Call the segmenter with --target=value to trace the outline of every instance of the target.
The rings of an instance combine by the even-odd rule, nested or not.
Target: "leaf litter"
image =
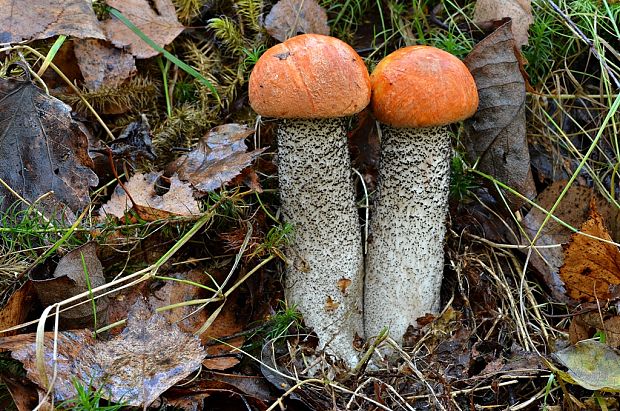
[[[509,273],[523,269],[502,251],[464,242],[460,235],[456,246],[450,242],[445,284],[452,296],[444,317],[426,316],[410,336],[410,346],[401,359],[381,358],[376,364],[386,365],[378,372],[371,371],[342,379],[355,395],[346,406],[364,409],[378,404],[396,408],[442,406],[452,400],[457,407],[514,402],[515,398],[535,398],[526,386],[538,386],[544,373],[533,348],[549,351],[557,342],[560,347],[568,330],[571,343],[605,334],[608,345],[617,348],[618,318],[613,312],[615,275],[613,246],[575,234],[550,219],[535,245],[554,246],[533,251],[529,269],[542,275],[541,287],[531,296],[527,279]],[[240,128],[215,129],[200,139],[197,148],[171,164],[164,174],[151,168],[155,152],[150,145],[150,129],[124,134],[113,142],[95,144],[86,153],[129,174],[113,196],[118,203],[114,214],[122,220],[119,228],[103,227],[104,221],[83,231],[83,236],[94,235],[101,244],[111,240],[107,251],[131,269],[135,263],[150,264],[159,259],[169,238],[159,232],[142,237],[153,220],[163,221],[167,229],[180,208],[196,207],[189,217],[194,220],[223,187],[245,184],[258,193],[264,183],[269,189],[261,199],[271,199],[273,172],[258,175],[250,165],[264,148],[249,152],[245,142],[251,130]],[[476,4],[476,20],[496,20],[508,14],[514,20],[478,44],[469,59],[481,91],[481,112],[468,126],[471,135],[463,142],[472,162],[479,160],[478,168],[532,199],[538,191],[537,203],[549,210],[558,194],[558,185],[548,175],[538,174],[534,188],[526,138],[524,108],[532,103],[524,99],[527,82],[517,76],[521,60],[511,49],[527,42],[527,26],[531,19],[530,2],[480,1]],[[249,323],[239,317],[259,304],[268,305],[279,298],[279,289],[266,289],[267,278],[278,277],[268,270],[257,284],[248,287],[233,304],[230,297],[201,341],[209,346],[202,365],[212,369],[232,369],[230,376],[206,372],[193,384],[168,390],[161,400],[190,409],[202,409],[206,399],[220,396],[245,408],[266,409],[274,394],[264,395],[269,387],[233,382],[249,369],[233,349],[214,349],[212,338],[221,338],[237,348],[243,344]],[[146,298],[151,306],[163,308],[177,302],[208,298],[203,289],[182,281],[190,279],[202,284],[206,270],[200,261],[211,260],[222,266],[230,265],[227,245],[241,243],[236,229],[244,226],[238,222],[247,219],[263,234],[250,242],[267,240],[266,212],[277,216],[277,204],[244,205],[243,212],[218,209],[219,216],[207,230],[184,247],[171,266],[162,267],[172,280],[143,282],[135,295],[124,292],[114,295],[117,319],[125,318],[131,304]],[[77,59],[84,78],[72,77],[90,90],[133,88],[134,58],[158,54],[132,33],[114,38],[109,26],[120,22],[111,18],[104,22],[111,44],[73,33]],[[262,33],[250,41],[256,27],[265,27],[283,39],[296,32],[329,32],[325,11],[314,2],[282,1],[270,10],[276,17],[271,23],[262,21],[263,5],[254,11],[244,8],[251,2],[235,2],[233,23],[241,35],[238,47],[245,70],[252,64],[253,54],[267,44]],[[614,212],[605,210],[608,201],[588,187],[573,185],[555,213],[583,232],[602,238],[616,238]],[[163,47],[170,44],[183,30],[169,1],[136,1],[124,2],[108,1]],[[295,335],[277,342],[278,367],[289,375],[315,375],[321,367],[301,360],[316,358],[311,336]],[[175,51],[188,51],[187,44],[198,39],[206,45],[197,61],[192,60],[195,49],[184,55],[203,73],[215,76],[237,57],[222,54],[211,34],[192,27],[182,41],[174,42]],[[285,402],[293,409],[301,402],[311,409],[326,409],[346,401],[327,384],[303,384]],[[366,182],[372,185],[376,172],[368,146],[379,139],[367,125],[354,130],[351,144]],[[166,322],[176,322],[183,334],[195,329],[214,309],[191,312],[191,306],[165,311]],[[468,38],[480,36],[442,3],[426,16],[433,32],[445,20]],[[510,207],[531,238],[537,232],[545,215],[534,208],[519,208],[527,202],[509,195]],[[221,118],[245,122],[242,107],[246,100],[243,72],[238,70],[230,101]],[[580,307],[567,331],[565,320],[545,328],[547,319],[530,314],[540,310],[553,313],[558,301],[569,302],[564,308]],[[231,13],[210,1],[198,10],[185,10],[176,2],[178,14],[194,26],[206,16]],[[128,118],[146,110],[126,106],[123,113],[105,110],[105,121],[120,130]],[[170,96],[176,106],[187,79],[174,68],[167,75]],[[379,56],[380,47],[395,48],[400,34],[414,37],[408,14],[404,24],[371,55]],[[250,376],[263,383],[270,378],[276,389],[296,383],[262,367],[263,375]],[[71,340],[96,345],[88,331],[64,331],[60,333],[61,345]],[[485,203],[474,218],[485,219],[489,206],[496,209],[502,204],[499,195],[489,186],[494,202]],[[589,375],[573,363],[566,366],[577,375],[569,381],[588,384]],[[202,132],[216,123],[210,118],[191,136],[178,132],[187,141],[197,141]],[[250,245],[238,274],[247,273],[252,251],[262,244]],[[327,12],[337,34],[340,12],[333,7]],[[108,170],[96,169],[102,182],[119,178]],[[210,111],[205,95],[200,96],[204,101],[192,108],[198,113]],[[505,380],[514,375],[529,379],[530,384],[515,384]],[[615,387],[614,382],[599,378],[594,388]],[[458,206],[467,213],[474,210],[465,198]],[[257,139],[269,142],[269,127],[259,126],[264,134]],[[274,166],[268,159],[260,158],[261,171]],[[0,32],[2,38],[22,33],[13,25],[9,34]],[[377,18],[370,13],[360,26],[365,26]],[[157,127],[159,114],[147,113]],[[176,271],[176,264],[197,268]],[[268,365],[276,364],[276,358],[263,357]],[[63,247],[53,259],[68,255]],[[502,242],[501,226],[496,237],[491,240]],[[84,20],[87,30],[94,13]],[[73,261],[73,270],[79,274],[79,264]],[[587,127],[598,126],[598,116]],[[354,36],[370,37],[362,31]],[[20,348],[16,338],[12,349]],[[592,92],[585,83],[582,91]],[[610,305],[600,298],[610,297]]]
[[[95,390],[101,389],[102,397],[118,403],[122,402],[134,406],[147,406],[154,402],[164,391],[185,378],[198,369],[205,354],[197,337],[181,332],[176,325],[168,323],[162,315],[151,311],[144,302],[138,300],[131,309],[125,330],[119,335],[108,341],[94,339],[90,330],[63,331],[59,333],[57,342],[58,352],[54,358],[54,333],[46,333],[44,342],[46,378],[40,375],[36,365],[34,335],[23,335],[0,339],[0,347],[11,350],[13,358],[21,361],[28,373],[28,377],[45,390],[44,380],[51,381],[55,365],[58,374],[54,384],[54,395],[60,401],[75,397],[77,393],[73,384],[74,378],[91,385]]]

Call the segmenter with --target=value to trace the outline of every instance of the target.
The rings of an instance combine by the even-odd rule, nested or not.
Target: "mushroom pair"
[[[285,293],[289,302],[297,305],[307,323],[318,335],[320,344],[351,367],[358,362],[358,354],[353,345],[355,338],[376,335],[386,324],[399,342],[407,326],[419,316],[437,310],[443,263],[443,246],[449,175],[450,135],[443,125],[471,116],[477,107],[477,93],[471,75],[460,61],[446,52],[428,47],[410,47],[397,51],[381,61],[370,78],[362,60],[352,48],[340,40],[327,36],[308,34],[292,38],[267,50],[258,61],[250,77],[249,94],[251,107],[260,115],[280,119],[277,135],[281,207],[284,219],[295,226],[295,235],[287,251]],[[362,110],[370,101],[372,84],[372,110],[384,125],[378,198],[370,224],[371,236],[365,268],[344,119]]]

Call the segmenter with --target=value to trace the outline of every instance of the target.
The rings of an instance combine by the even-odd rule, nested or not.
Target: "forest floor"
[[[613,0],[487,0],[470,1],[316,0],[159,0],[105,1],[32,0],[27,8],[18,0],[0,0],[0,405],[1,409],[120,410],[128,409],[191,410],[312,410],[619,409],[620,376],[620,208],[618,197],[620,178],[620,2]],[[353,371],[320,350],[317,339],[282,289],[287,246],[295,234],[294,222],[281,221],[275,122],[256,116],[248,102],[248,78],[259,57],[270,47],[298,33],[327,33],[353,46],[371,72],[381,59],[405,45],[430,45],[447,51],[466,62],[479,88],[480,106],[473,118],[453,125],[450,195],[440,312],[425,316],[406,332],[402,348],[386,335],[371,336],[356,347],[364,360]],[[381,151],[379,126],[367,109],[348,121],[348,137],[356,187],[361,231],[366,233],[376,193]]]

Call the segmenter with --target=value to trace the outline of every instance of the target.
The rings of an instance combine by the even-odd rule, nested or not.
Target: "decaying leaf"
[[[0,330],[4,330],[25,322],[32,306],[33,301],[35,297],[31,281],[26,281],[19,289],[14,292],[4,306],[0,310]],[[3,333],[4,336],[14,335],[16,331]]]
[[[96,251],[97,246],[95,242],[90,242],[71,251],[62,257],[57,264],[50,259],[29,271],[29,276],[43,305],[48,306],[105,284],[105,279],[102,265],[97,256]],[[92,304],[83,304],[72,309],[59,314],[64,321],[63,325],[69,328],[77,328],[92,325],[94,314]],[[108,308],[108,297],[104,296],[96,300],[96,308],[99,321],[103,319],[102,313]]]
[[[27,0],[0,0],[0,43],[13,43],[28,40],[44,39],[59,35],[65,35],[80,38],[92,38],[105,39],[104,35],[100,28],[90,0]]]
[[[535,243],[536,246],[552,246],[537,248],[531,252],[530,263],[543,277],[547,285],[555,298],[561,301],[566,300],[566,291],[563,280],[559,276],[560,267],[564,264],[564,251],[560,245],[568,243],[571,237],[572,231],[550,218],[543,228]],[[606,225],[610,227],[613,238],[617,238],[620,226],[620,211],[601,196],[588,187],[572,184],[566,194],[554,212],[554,216],[573,227],[580,227],[588,218],[591,202],[594,202]],[[550,210],[566,185],[566,181],[556,181],[537,196],[536,203],[546,210]],[[527,235],[530,239],[534,238],[546,216],[543,212],[533,207],[530,212],[523,218],[522,225]],[[528,241],[524,238],[521,244],[528,245]]]
[[[310,33],[329,35],[330,30],[327,21],[327,15],[325,10],[320,6],[316,0],[279,0],[273,7],[265,19],[265,27],[267,31],[271,36],[280,41],[284,41],[299,34]]]
[[[108,6],[118,9],[122,14],[158,45],[162,47],[172,42],[184,29],[183,25],[178,21],[173,3],[169,0],[106,0]],[[132,55],[141,59],[155,56],[160,53],[153,49],[124,24],[116,18],[111,18],[103,22],[105,32],[108,38],[116,47],[127,48]]]
[[[602,321],[601,314],[598,310],[591,311],[576,315],[572,319],[569,328],[569,340],[571,344],[575,344],[579,342],[593,337],[598,332],[603,332],[605,336],[605,344],[614,348],[620,348],[620,316],[615,315]]]
[[[202,268],[188,271],[168,274],[165,276],[179,280],[167,280],[161,288],[150,287],[146,285],[134,288],[131,292],[116,296],[110,304],[108,322],[113,323],[127,317],[128,310],[140,299],[146,300],[153,309],[174,305],[184,301],[201,300],[207,299],[213,295],[202,288],[183,281],[188,281],[199,284],[207,283],[212,286],[214,280],[220,285],[225,279],[225,273],[209,269],[207,275]],[[245,341],[245,337],[241,335],[235,338],[227,338],[242,331],[247,327],[248,316],[239,314],[242,310],[241,306],[248,302],[234,292],[227,300],[222,309],[206,332],[199,336],[202,343],[206,346],[205,350],[209,357],[202,361],[206,368],[223,370],[233,366],[239,362],[235,357],[224,357],[235,351],[235,347],[241,347]],[[195,333],[204,325],[220,303],[213,303],[197,311],[198,305],[188,305],[165,310],[161,313],[167,321],[178,325],[181,331],[188,333]],[[217,344],[213,340],[227,337],[226,344]]]
[[[526,92],[524,79],[519,69],[519,62],[515,53],[515,44],[508,22],[477,44],[464,61],[474,77],[478,89],[480,102],[476,114],[466,122],[465,145],[470,159],[479,159],[479,169],[511,187],[530,199],[536,194],[530,167],[530,160],[526,137],[525,100]],[[513,210],[518,209],[524,202],[516,196],[507,195]]]
[[[616,392],[620,392],[620,354],[614,349],[600,342],[592,340],[586,340],[557,352],[552,356],[563,366],[568,368],[567,372],[561,371],[559,373],[567,382],[577,384],[587,389],[595,391],[598,390]]]
[[[135,64],[134,58],[131,54],[117,48],[112,47],[106,42],[95,39],[78,39],[74,41],[74,52],[83,77],[85,86],[92,91],[97,90],[102,86],[115,87],[120,85],[128,78],[134,75],[137,70]]]
[[[254,131],[246,126],[233,123],[219,126],[209,131],[198,143],[197,147],[191,152],[178,158],[166,168],[166,175],[177,173],[180,180],[190,182],[194,188],[204,193],[220,188],[237,176],[259,155],[265,150],[259,149],[248,152],[244,140]]]
[[[132,309],[129,315],[127,326],[122,334],[109,341],[95,341],[92,337],[92,332],[88,330],[68,331],[59,333],[58,338],[57,376],[54,386],[54,395],[59,401],[74,397],[76,392],[71,380],[75,378],[86,384],[90,383],[94,390],[100,389],[103,397],[115,402],[123,401],[132,406],[149,405],[162,393],[198,368],[205,354],[197,337],[180,332],[177,326],[169,324],[160,314],[153,314],[140,299]],[[0,348],[11,349],[13,357],[23,363],[29,378],[43,388],[43,380],[39,374],[35,362],[35,354],[34,335],[0,338]],[[45,333],[45,345],[46,371],[48,381],[52,381],[53,365],[53,333]]]
[[[573,234],[564,256],[564,263],[559,272],[561,278],[564,282],[568,296],[580,302],[593,302],[599,299],[608,299],[615,295],[614,288],[620,285],[620,251],[617,246],[599,240],[594,238],[611,241],[611,237],[608,232],[601,216],[592,203],[589,219],[580,228],[580,233]]]
[[[80,125],[71,118],[71,108],[59,100],[47,95],[28,80],[12,79],[0,79],[0,178],[29,202],[33,202],[43,195],[53,190],[54,196],[43,203],[50,208],[56,207],[56,202],[66,205],[73,211],[83,208],[89,203],[89,187],[98,184],[97,176],[92,171],[93,163],[88,154],[88,141]],[[0,210],[5,209],[17,200],[4,186],[0,186]]]
[[[521,47],[528,44],[528,30],[533,21],[530,0],[477,0],[474,12],[474,22],[478,23],[483,22],[497,20],[507,17],[511,18],[512,22],[511,29],[517,46]]]
[[[175,176],[171,177],[169,190],[160,196],[155,188],[161,174],[152,172],[147,174],[137,173],[124,185],[130,194],[131,200],[127,195],[122,187],[117,186],[110,200],[100,208],[100,216],[113,215],[122,219],[126,212],[132,209],[143,219],[147,221],[154,221],[158,219],[164,219],[171,216],[194,216],[200,213],[198,204],[193,197],[193,191],[189,184],[183,183]]]

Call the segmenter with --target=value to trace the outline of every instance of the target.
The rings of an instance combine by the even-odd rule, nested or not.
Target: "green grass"
[[[95,390],[91,385],[84,384],[78,380],[74,378],[73,383],[77,393],[75,397],[64,401],[57,405],[57,409],[64,411],[116,411],[121,409],[125,405],[121,404],[114,404],[110,405],[107,400],[104,399],[104,393],[101,387]]]

